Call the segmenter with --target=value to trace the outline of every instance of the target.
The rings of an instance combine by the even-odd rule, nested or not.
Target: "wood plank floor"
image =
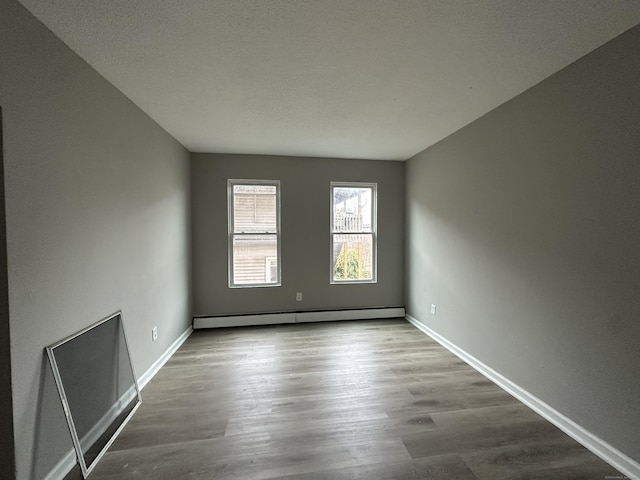
[[[405,321],[400,319],[272,326],[196,331],[144,389],[142,406],[88,478],[98,480],[129,479],[230,479],[239,480],[292,479],[317,480],[440,479],[468,480],[561,479],[603,479],[623,476]],[[67,476],[68,480],[81,478],[77,469]]]

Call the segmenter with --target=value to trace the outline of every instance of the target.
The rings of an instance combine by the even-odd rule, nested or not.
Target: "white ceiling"
[[[640,0],[77,0],[19,0],[85,60],[191,151],[404,160],[443,138],[640,22]]]

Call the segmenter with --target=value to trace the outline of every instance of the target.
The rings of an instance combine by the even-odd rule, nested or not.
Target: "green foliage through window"
[[[339,280],[354,280],[371,279],[371,272],[365,269],[361,249],[355,248],[349,248],[343,246],[335,265],[334,274],[334,279]],[[347,269],[345,277],[345,258],[346,256]]]

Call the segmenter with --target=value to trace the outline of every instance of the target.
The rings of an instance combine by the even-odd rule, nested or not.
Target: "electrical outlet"
[[[431,304],[431,314],[435,316],[436,314],[436,310],[437,312],[436,306],[435,304]]]
[[[152,341],[154,342],[157,340],[158,336],[158,330],[157,326],[154,326],[152,329]]]
[[[297,292],[296,295],[296,301],[302,301],[302,292]]]

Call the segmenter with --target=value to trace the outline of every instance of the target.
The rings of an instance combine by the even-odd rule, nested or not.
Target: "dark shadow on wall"
[[[0,478],[11,480],[15,478],[15,460],[12,399],[11,366],[10,333],[10,322],[8,296],[7,253],[6,236],[5,198],[4,181],[4,170],[2,118],[2,111],[0,107]]]

